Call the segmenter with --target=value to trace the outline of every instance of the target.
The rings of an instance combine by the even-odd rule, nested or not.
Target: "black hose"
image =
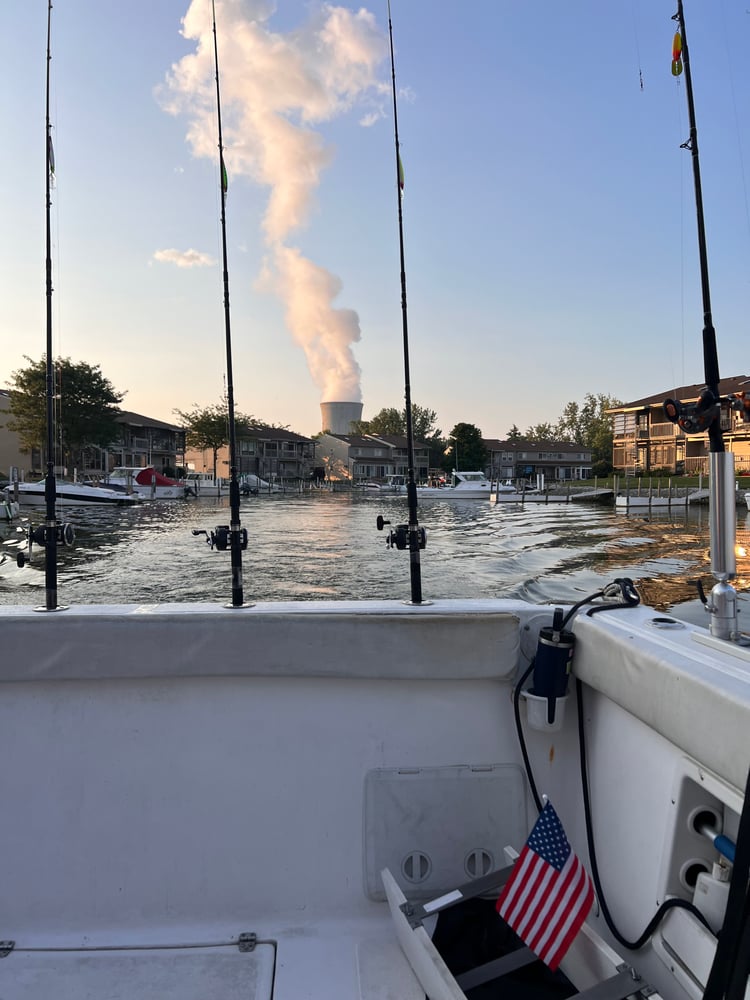
[[[629,950],[636,951],[643,947],[670,909],[679,908],[688,910],[706,927],[710,930],[708,923],[703,915],[691,902],[677,897],[671,898],[662,903],[640,936],[634,941],[628,940],[617,928],[608,908],[601,883],[594,844],[586,755],[583,704],[583,686],[581,680],[576,677],[576,686],[581,777],[587,842],[592,876],[602,914],[609,929],[613,936],[621,945]]]
[[[530,788],[537,810],[541,813],[543,806],[535,783],[521,723],[520,708],[520,697],[523,685],[535,666],[535,658],[532,659],[530,664],[515,686],[513,697],[514,714],[518,739]]]

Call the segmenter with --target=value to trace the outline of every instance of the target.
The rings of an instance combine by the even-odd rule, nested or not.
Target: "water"
[[[492,505],[484,501],[434,501],[422,504],[419,521],[427,529],[427,548],[421,553],[423,598],[428,599],[463,597],[517,597],[535,602],[576,601],[621,575],[635,579],[644,600],[662,611],[696,599],[695,579],[699,577],[710,590],[708,508],[695,506],[686,511],[624,514],[607,505],[566,504]],[[252,497],[242,501],[242,524],[248,529],[249,545],[243,556],[245,600],[409,599],[409,553],[385,547],[385,533],[375,529],[378,513],[395,524],[406,520],[405,498],[322,493]],[[222,499],[146,503],[136,508],[71,509],[65,518],[75,523],[76,545],[59,553],[58,596],[64,604],[231,601],[230,553],[211,551],[203,538],[192,536],[192,529],[209,529],[229,521],[228,501]],[[0,566],[0,604],[43,604],[44,554],[36,547],[31,565],[19,570],[12,557]],[[738,506],[738,592],[750,589],[750,514]],[[15,528],[3,524],[1,537],[12,538]],[[41,523],[41,512],[34,512],[33,523]],[[707,618],[699,607],[701,624]]]

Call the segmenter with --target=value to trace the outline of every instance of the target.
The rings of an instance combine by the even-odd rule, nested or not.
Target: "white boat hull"
[[[153,976],[132,972],[147,998],[159,997],[159,976],[167,974],[181,996],[195,977],[206,995],[269,997],[267,955],[274,969],[273,1000],[423,996],[414,970],[400,950],[380,873],[388,867],[407,899],[429,899],[466,881],[466,863],[502,866],[505,843],[518,849],[534,818],[513,721],[512,689],[553,609],[517,601],[442,601],[416,608],[393,602],[279,603],[226,611],[217,605],[83,607],[45,616],[26,608],[0,607],[4,654],[0,667],[0,794],[4,805],[0,847],[7,858],[0,909],[3,937],[16,945],[0,963],[0,993],[22,1000],[53,995],[72,1000],[86,984],[106,996],[127,972],[127,948],[140,949]],[[707,839],[687,828],[695,806],[715,809],[728,833],[735,832],[748,763],[750,660],[737,646],[727,651],[701,628],[664,623],[665,617],[640,606],[575,618],[574,674],[583,684],[594,834],[610,907],[628,935],[640,933],[665,895],[691,896],[680,882],[684,865],[697,859],[709,869],[717,853]],[[629,963],[668,1000],[698,1000],[717,940],[688,914],[676,914]],[[529,756],[542,790],[551,796],[575,851],[587,858],[580,792],[574,698],[556,733],[526,729]],[[606,955],[587,941],[570,974],[586,986],[597,980]],[[237,947],[241,931],[273,944],[273,953],[243,954]],[[431,858],[417,882],[405,877],[405,857]],[[246,994],[234,994],[222,980],[244,972]],[[592,933],[607,937],[598,908],[588,919]]]
[[[103,487],[71,483],[56,483],[56,504],[64,507],[77,506],[85,507],[100,506],[128,506],[139,502],[140,498]],[[44,507],[46,503],[44,483],[18,483],[17,488],[17,503],[24,507]],[[5,492],[6,496],[15,502],[16,494],[16,487],[8,487]]]

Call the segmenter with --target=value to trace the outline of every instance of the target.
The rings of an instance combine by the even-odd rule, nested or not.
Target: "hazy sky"
[[[633,400],[703,378],[702,315],[690,153],[678,147],[688,136],[684,83],[670,75],[673,0],[530,2],[526,0],[392,0],[402,157],[412,399],[435,410],[444,434],[460,421],[475,423],[488,438],[559,416],[565,403],[595,391]],[[308,435],[320,430],[320,401],[362,397],[366,419],[385,406],[403,406],[404,384],[396,193],[386,0],[364,6],[279,0],[216,0],[224,134],[229,182],[227,209],[234,386],[238,410]],[[224,392],[225,350],[211,0],[55,0],[52,16],[52,118],[56,168],[53,196],[54,353],[97,364],[125,397],[123,407],[171,422],[175,410],[217,403]],[[713,307],[722,376],[749,372],[747,324],[750,305],[750,218],[747,193],[750,147],[749,16],[746,0],[685,0],[696,99]],[[47,0],[3,4],[0,188],[0,383],[45,348],[44,222],[44,95]]]

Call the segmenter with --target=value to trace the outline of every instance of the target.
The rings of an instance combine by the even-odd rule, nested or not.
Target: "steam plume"
[[[216,0],[226,164],[231,178],[244,175],[271,188],[263,223],[264,237],[269,249],[265,275],[286,305],[286,324],[305,352],[312,377],[325,399],[360,400],[359,369],[350,346],[361,338],[357,312],[332,305],[342,288],[340,279],[308,259],[288,241],[293,232],[307,224],[322,171],[331,163],[332,153],[315,127],[363,102],[372,104],[359,123],[372,124],[381,115],[375,104],[381,91],[375,73],[387,50],[372,14],[363,8],[354,11],[327,3],[317,8],[305,24],[283,35],[272,30],[269,22],[276,6],[269,0]],[[159,96],[165,110],[187,114],[189,122],[187,137],[195,156],[216,157],[216,139],[213,46],[210,6],[205,0],[192,0],[183,21],[183,36],[196,42],[196,50],[173,65]]]

